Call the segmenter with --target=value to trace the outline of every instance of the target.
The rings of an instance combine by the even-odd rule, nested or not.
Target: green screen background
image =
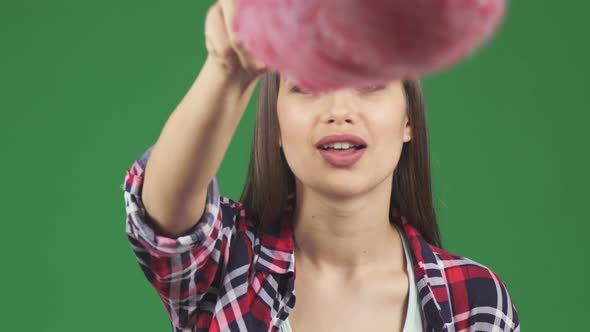
[[[122,185],[125,172],[146,148],[155,142],[164,124],[197,75],[206,57],[203,36],[205,14],[212,1],[114,1],[86,2],[58,0],[0,3],[0,99],[1,189],[1,218],[0,331],[169,331],[168,318],[158,296],[144,278],[125,237],[125,215]],[[590,185],[588,147],[590,113],[586,102],[589,52],[587,17],[589,2],[569,1],[511,1],[505,22],[493,41],[456,67],[424,79],[432,155],[435,201],[446,250],[474,259],[496,271],[507,284],[525,331],[585,331],[588,266],[586,237],[590,228],[586,211]],[[255,94],[218,173],[222,194],[238,199],[246,176],[254,117]]]

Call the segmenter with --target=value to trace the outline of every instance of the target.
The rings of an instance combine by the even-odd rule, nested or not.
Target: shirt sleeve
[[[148,280],[158,293],[166,309],[175,331],[191,331],[195,323],[196,310],[200,301],[214,282],[220,260],[220,250],[223,246],[221,241],[225,241],[222,230],[220,198],[216,176],[208,185],[206,209],[202,217],[186,235],[175,238],[158,235],[146,220],[146,212],[142,200],[143,175],[145,170],[146,163],[153,148],[152,144],[127,171],[123,185],[126,213],[126,233],[134,253],[141,268]]]
[[[518,314],[507,286],[500,276],[486,266],[480,265],[462,272],[469,277],[465,282],[469,286],[473,286],[472,291],[469,295],[469,301],[473,306],[467,315],[460,315],[462,319],[466,319],[470,322],[469,330],[484,331],[497,331],[520,332],[520,324]],[[460,296],[458,292],[456,296]]]
[[[518,314],[516,308],[508,291],[506,284],[500,279],[500,290],[502,294],[505,294],[505,298],[504,300],[508,309],[505,314],[506,321],[510,332],[520,332],[520,324]]]

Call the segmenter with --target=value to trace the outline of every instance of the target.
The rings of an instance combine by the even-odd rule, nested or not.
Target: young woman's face
[[[321,95],[315,95],[300,90],[285,78],[281,78],[277,103],[277,111],[280,130],[280,139],[287,162],[295,176],[299,185],[303,185],[322,194],[342,197],[362,194],[380,185],[390,186],[393,173],[399,160],[403,144],[411,139],[411,129],[406,111],[406,102],[402,81],[395,81],[385,86],[368,87],[364,89],[344,89]],[[349,166],[335,165],[326,160],[316,145],[318,141],[327,135],[350,134],[360,137],[366,144],[362,157]]]

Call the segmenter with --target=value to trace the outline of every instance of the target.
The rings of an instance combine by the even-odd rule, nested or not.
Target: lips
[[[357,162],[363,155],[368,144],[361,137],[349,134],[337,134],[333,135],[325,136],[316,143],[316,147],[323,159],[333,166],[342,167],[351,166]],[[359,148],[343,150],[333,150],[331,149],[325,150],[320,147],[336,142],[347,142],[359,147]]]
[[[340,167],[351,166],[357,162],[363,155],[366,149],[352,149],[340,151],[336,150],[325,150],[319,149],[319,152],[323,159],[333,166]]]
[[[361,137],[349,134],[338,134],[336,135],[332,135],[326,136],[319,140],[316,144],[316,148],[320,148],[325,145],[337,142],[348,142],[358,146],[365,147],[368,145]]]

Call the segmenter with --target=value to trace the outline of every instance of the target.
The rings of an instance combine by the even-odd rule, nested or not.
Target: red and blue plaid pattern
[[[241,204],[219,194],[217,179],[213,178],[209,185],[206,212],[188,235],[173,239],[155,234],[146,217],[146,213],[141,197],[144,170],[153,146],[150,146],[126,173],[123,186],[127,218],[126,231],[133,250],[144,274],[160,296],[168,314],[174,332],[236,331],[277,331],[295,304],[295,273],[293,232],[289,221],[291,209],[286,211],[281,222],[259,236]],[[413,269],[424,316],[424,331],[520,331],[520,325],[514,305],[503,281],[490,269],[470,259],[449,253],[426,242],[419,232],[402,217],[395,215],[392,221],[400,225],[409,241],[415,262]]]

